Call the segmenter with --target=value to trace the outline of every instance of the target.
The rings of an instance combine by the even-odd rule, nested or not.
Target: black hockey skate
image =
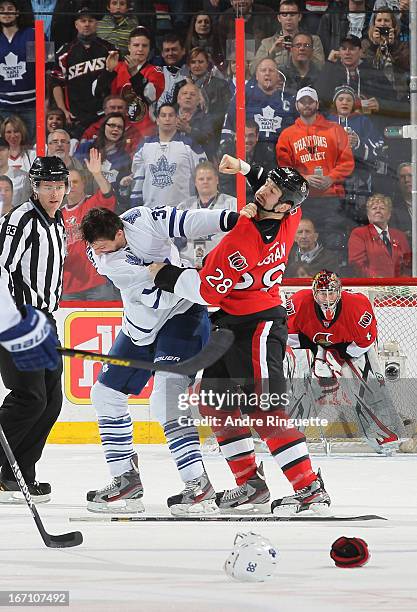
[[[87,510],[100,513],[136,513],[145,511],[141,499],[143,496],[143,488],[140,477],[138,466],[138,458],[136,454],[131,457],[132,470],[124,473],[120,476],[114,477],[110,484],[98,490],[89,491],[87,494]]]
[[[23,495],[16,481],[12,480],[7,480],[2,477],[0,479],[0,503],[15,504],[19,504],[26,503]],[[35,481],[31,483],[27,482],[26,484],[29,492],[35,504],[49,502],[51,499],[51,485],[48,483],[40,483]]]
[[[270,493],[265,480],[263,466],[262,462],[257,469],[256,473],[245,483],[233,489],[217,493],[217,503],[221,511],[229,510],[233,510],[237,509],[244,512],[252,509],[264,510],[270,499]]]
[[[200,515],[217,513],[219,510],[216,501],[216,494],[205,471],[201,476],[185,483],[185,489],[180,493],[168,498],[167,503],[172,515],[176,516],[187,515]]]
[[[327,515],[329,506],[331,502],[328,494],[325,490],[320,470],[318,470],[316,479],[308,486],[298,490],[293,495],[284,497],[273,501],[271,505],[271,512],[276,515],[281,516],[292,516],[298,514],[302,514],[313,515],[311,514]]]

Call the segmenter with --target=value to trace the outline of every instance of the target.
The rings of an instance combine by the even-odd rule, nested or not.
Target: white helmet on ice
[[[234,547],[224,564],[224,570],[228,576],[238,581],[261,582],[271,579],[276,571],[278,552],[270,540],[252,532],[248,533],[238,533],[235,538]]]

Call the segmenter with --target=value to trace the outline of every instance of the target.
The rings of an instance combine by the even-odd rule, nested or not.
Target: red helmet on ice
[[[325,269],[316,274],[313,279],[312,288],[314,299],[321,309],[327,321],[331,321],[334,317],[337,305],[341,298],[342,285],[339,276],[335,273]]]

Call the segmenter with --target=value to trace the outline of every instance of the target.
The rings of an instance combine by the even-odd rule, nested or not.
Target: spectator
[[[113,55],[118,54],[110,43],[97,37],[97,19],[89,8],[84,7],[79,10],[75,18],[75,26],[78,34],[76,39],[60,48],[57,53],[56,66],[51,75],[53,96],[56,104],[64,113],[72,136],[78,139],[86,128],[97,119],[102,107],[102,98],[95,94],[96,81],[105,68],[107,57],[111,51]]]
[[[220,68],[224,68],[224,57],[222,53],[222,49],[217,30],[213,23],[213,19],[211,15],[204,12],[200,12],[192,17],[185,41],[185,49],[187,53],[196,47],[203,49],[209,56],[214,65]]]
[[[305,0],[304,4],[305,10],[303,18],[303,28],[307,31],[312,34],[317,34],[319,25],[324,12],[325,12],[328,7],[329,3],[327,0]]]
[[[36,100],[35,83],[35,63],[27,61],[27,45],[34,42],[34,27],[26,27],[27,18],[19,13],[19,5],[16,0],[0,0],[0,26],[1,30],[0,41],[0,115],[3,119],[11,114],[18,114],[20,118],[26,125],[29,141],[33,142],[35,131],[35,104]]]
[[[336,254],[324,248],[319,241],[319,235],[312,221],[307,218],[303,218],[300,222],[295,237],[295,243],[290,252],[285,274],[285,278],[295,278],[299,277],[299,270],[302,277],[312,277],[321,270],[326,269],[331,270],[339,274],[339,262]]]
[[[384,143],[383,137],[376,128],[371,118],[356,111],[357,101],[355,91],[347,84],[336,88],[333,101],[332,112],[328,115],[328,119],[342,126],[346,132],[355,160],[355,170],[345,183],[347,201],[355,207],[351,212],[356,221],[364,221],[361,217],[367,199],[373,190],[373,178]]]
[[[119,50],[121,55],[125,55],[128,50],[129,33],[138,26],[137,18],[128,14],[129,8],[128,0],[107,0],[106,8],[107,12],[102,19],[98,22],[97,29],[97,36],[106,40]]]
[[[6,175],[0,174],[0,215],[2,216],[7,214],[14,207],[13,202],[13,183],[11,179]]]
[[[87,156],[89,151],[93,148],[99,150],[101,161],[101,172],[105,178],[111,185],[119,200],[123,199],[119,189],[121,179],[131,174],[131,159],[125,148],[124,132],[126,119],[122,113],[108,113],[99,129],[97,139],[82,143],[75,153],[78,160],[83,161]]]
[[[273,10],[267,6],[263,4],[254,3],[254,0],[229,0],[232,6],[223,12],[218,19],[218,26],[219,38],[223,45],[222,53],[227,59],[234,48],[235,30],[235,21],[236,11],[239,10],[239,16],[243,17],[245,21],[245,36],[247,44],[247,54],[249,59],[249,52],[253,43],[255,53],[258,49],[263,39],[272,36],[274,32],[274,20],[275,14]]]
[[[19,205],[28,200],[31,193],[30,185],[27,173],[9,165],[9,143],[4,138],[0,138],[0,175],[4,177],[5,176],[12,181],[12,206],[14,207]],[[5,214],[4,211],[0,214]]]
[[[206,51],[197,47],[191,50],[188,57],[189,77],[200,89],[206,102],[207,112],[210,117],[212,125],[212,132],[210,139],[214,151],[217,150],[219,144],[221,131],[225,116],[231,97],[230,90],[226,80],[215,76],[213,66]]]
[[[113,95],[111,94],[103,100],[103,108],[104,116],[94,123],[89,126],[84,132],[81,137],[81,143],[82,143],[88,140],[93,140],[97,137],[99,129],[108,113],[117,112],[122,113],[125,117],[126,121],[125,136],[125,150],[132,158],[144,136],[141,129],[141,122],[131,121],[128,116],[128,106],[127,101],[122,98],[118,95]]]
[[[412,239],[412,165],[408,162],[404,162],[399,165],[397,171],[397,187],[394,194],[394,200],[392,212],[392,222],[393,226],[403,231],[406,235],[411,245]]]
[[[366,36],[367,31],[372,12],[373,0],[335,0],[329,3],[328,8],[322,17],[317,32],[323,44],[326,60],[334,62],[340,60],[340,45],[347,35],[357,36],[360,40]]]
[[[289,64],[280,66],[280,69],[285,76],[285,89],[288,94],[295,95],[299,89],[309,86],[314,87],[317,80],[321,72],[321,65],[318,65],[313,62],[313,39],[311,35],[306,33],[299,33],[294,35],[289,58]]]
[[[80,230],[81,219],[93,207],[104,207],[114,211],[116,207],[116,199],[110,183],[106,180],[101,171],[102,162],[98,150],[91,148],[89,159],[84,162],[89,172],[94,178],[99,188],[95,195],[87,196],[85,190],[85,180],[82,172],[78,170],[70,170],[70,184],[71,188],[64,205],[61,209],[65,225],[68,251],[64,266],[63,289],[63,300],[102,300],[115,299],[116,294],[113,286],[107,283],[105,278],[97,273],[94,267],[88,261],[86,253],[86,243],[81,239]]]
[[[354,171],[354,160],[346,132],[341,126],[327,120],[318,112],[319,104],[317,93],[314,89],[307,87],[298,91],[296,98],[296,107],[300,115],[293,125],[283,130],[277,142],[276,151],[278,165],[294,167],[306,178],[310,186],[310,196],[303,204],[303,214],[312,220],[324,241],[324,246],[333,250],[343,247],[347,222],[341,206],[344,193],[343,181]]]
[[[259,61],[266,57],[274,59],[278,66],[289,65],[290,61],[290,54],[294,36],[300,32],[299,25],[302,18],[302,13],[296,0],[282,0],[279,6],[279,11],[277,19],[280,26],[277,32],[271,37],[264,39],[257,51],[254,60],[251,64],[251,74],[255,73],[256,67]],[[325,58],[322,43],[318,35],[312,35],[312,60],[319,68],[324,64]]]
[[[397,100],[408,100],[409,91],[410,59],[409,43],[400,41],[399,37],[400,31],[400,27],[393,12],[387,7],[382,7],[379,11],[374,13],[371,19],[368,31],[368,39],[363,41],[362,45],[364,58],[377,70],[382,72],[395,90],[397,95]]]
[[[130,120],[140,124],[140,129],[143,137],[155,133],[155,124],[152,115],[152,110],[155,106],[164,89],[164,77],[160,68],[156,67],[148,62],[151,40],[149,31],[140,25],[129,33],[128,54],[123,61],[118,61],[118,56],[114,54],[109,55],[106,61],[106,68],[99,77],[97,83],[97,91],[103,96],[110,94],[121,96],[128,104],[128,116]]]
[[[375,194],[367,200],[367,212],[369,225],[353,229],[348,242],[349,263],[352,268],[353,274],[357,276],[375,278],[408,276],[411,271],[411,250],[405,234],[401,231],[388,226],[392,209],[392,199],[382,194]]]
[[[410,3],[409,0],[375,0],[373,7],[373,11],[377,11],[379,9],[383,7],[388,7],[393,11],[396,18],[399,24],[400,28],[400,40],[403,42],[409,42],[410,38],[409,17],[409,7]]]
[[[231,57],[233,58],[227,60],[226,65],[227,63],[226,70],[226,80],[229,86],[230,91],[232,96],[234,96],[236,92],[236,61],[235,57]],[[249,66],[248,62],[245,62],[245,85],[250,77]]]
[[[26,126],[18,116],[12,115],[13,116],[6,117],[0,129],[0,136],[8,142],[9,146],[9,166],[23,171],[28,173],[31,165],[35,158],[35,154],[34,150],[30,148]]]
[[[177,206],[177,210],[214,209],[225,209],[237,211],[237,203],[236,198],[219,192],[219,176],[215,166],[210,161],[203,161],[196,166],[195,171],[195,187],[198,195],[191,196]],[[201,268],[203,259],[220,241],[224,234],[222,233],[203,237],[197,240],[175,239],[175,243],[179,249],[181,258],[184,259],[193,267]]]
[[[188,71],[186,64],[186,53],[184,45],[178,34],[173,33],[165,36],[162,43],[162,51],[161,56],[154,57],[151,63],[162,68],[165,82],[164,90],[158,102],[157,109],[164,103],[170,103],[174,102],[174,93],[177,89],[180,83],[185,80],[186,75]]]
[[[21,5],[27,4],[24,8],[25,12],[27,11],[32,21],[35,17],[44,21],[44,31],[48,41],[51,41],[57,50],[58,49],[72,40],[77,33],[71,20],[71,16],[76,14],[80,7],[88,2],[81,0],[30,0]]]
[[[278,69],[274,60],[266,58],[259,62],[256,71],[256,82],[249,81],[246,86],[246,119],[253,119],[259,125],[259,142],[275,144],[280,133],[283,128],[293,123],[295,116],[293,105],[293,98],[284,91],[285,76]],[[235,97],[230,102],[221,136],[222,142],[228,139],[233,142],[235,134],[235,122],[236,106]]]
[[[245,161],[251,165],[257,164],[262,166],[267,172],[276,166],[276,161],[275,148],[271,143],[259,142],[259,125],[252,119],[247,119],[245,126]],[[236,176],[222,173],[220,176],[220,187],[222,192],[236,196]],[[218,158],[221,159],[225,153],[234,156],[236,155],[236,143],[228,139],[220,146]],[[248,182],[246,182],[246,202],[250,202],[253,198],[253,192]]]
[[[189,136],[192,140],[203,148],[208,158],[212,159],[217,152],[218,140],[215,135],[214,131],[212,118],[207,113],[205,100],[201,91],[197,85],[191,82],[185,82],[180,88],[177,95],[177,104],[178,110],[177,127],[179,132]]]
[[[46,131],[47,143],[48,141],[48,135],[58,129],[62,129],[66,131],[66,120],[65,115],[61,109],[53,108],[48,111],[45,118],[46,124]],[[79,142],[77,139],[70,138],[70,155],[74,155],[73,154]]]
[[[158,133],[155,137],[148,137],[140,146],[134,157],[132,169],[134,178],[131,194],[131,206],[144,205],[153,208],[159,205],[166,205],[175,206],[195,193],[193,178],[194,170],[199,162],[206,160],[206,156],[202,148],[194,143],[188,136],[181,136],[177,129],[177,112],[174,106],[169,104],[164,104],[159,108],[157,117]],[[126,178],[123,185],[129,183]]]
[[[66,130],[58,129],[48,134],[47,145],[47,156],[58,156],[65,164],[67,169],[70,170],[74,169],[83,172],[84,170],[84,159],[80,160],[74,155],[71,155],[71,141],[70,136]],[[94,193],[95,188],[94,182],[91,175],[87,171],[88,177],[88,192]]]

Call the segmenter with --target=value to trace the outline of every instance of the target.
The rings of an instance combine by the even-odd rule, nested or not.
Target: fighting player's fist
[[[239,214],[248,218],[252,218],[256,216],[257,212],[257,208],[256,204],[252,203],[249,203],[239,211]]]
[[[236,174],[240,172],[241,168],[240,160],[232,156],[225,154],[222,158],[219,165],[219,172],[226,174]]]
[[[166,264],[164,263],[153,263],[148,266],[148,270],[153,279],[155,278],[158,273],[162,268],[166,266]]]

